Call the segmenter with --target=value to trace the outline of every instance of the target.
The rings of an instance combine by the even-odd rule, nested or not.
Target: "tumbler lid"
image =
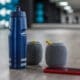
[[[14,10],[11,14],[11,17],[21,17],[25,16],[26,18],[26,13],[24,11],[23,12],[19,6],[18,6],[15,11]]]
[[[17,5],[16,11],[21,11],[21,8],[18,6]]]

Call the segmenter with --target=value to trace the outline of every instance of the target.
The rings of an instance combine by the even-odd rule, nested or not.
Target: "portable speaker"
[[[62,68],[65,66],[67,59],[67,50],[65,46],[61,43],[53,43],[49,45],[48,45],[46,49],[46,62],[48,66],[48,67],[55,68],[59,68],[57,67]]]
[[[28,46],[27,50],[28,48],[27,52],[28,50],[27,59],[27,64],[30,65],[38,65],[42,58],[42,45],[38,42],[36,42],[32,43],[34,42],[29,42],[27,48]]]

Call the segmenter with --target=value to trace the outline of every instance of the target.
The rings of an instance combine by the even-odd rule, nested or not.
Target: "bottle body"
[[[27,52],[27,48],[26,43],[27,45],[26,40],[26,30],[27,28],[25,16],[26,16],[24,12],[23,12],[17,11],[19,12],[13,12],[11,16],[11,26],[10,27],[12,28],[10,28],[9,43],[10,58],[10,68],[14,69],[18,69],[25,68],[26,67],[26,63],[27,57],[26,58]]]

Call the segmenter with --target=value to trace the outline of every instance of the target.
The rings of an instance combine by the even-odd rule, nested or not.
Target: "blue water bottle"
[[[12,12],[11,15],[10,30],[9,40],[9,44],[10,58],[10,68],[13,69],[22,69],[26,68],[26,63],[27,59],[26,54],[27,56],[27,49],[26,51],[27,48],[26,43],[27,45],[26,40],[26,32],[27,28],[26,17],[26,13],[22,11],[21,10],[19,7],[15,10],[17,11]]]

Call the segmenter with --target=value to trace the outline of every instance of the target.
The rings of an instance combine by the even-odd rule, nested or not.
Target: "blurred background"
[[[20,6],[22,10],[26,11],[27,16],[28,20],[28,28],[30,28],[33,23],[40,24],[48,23],[61,24],[65,24],[63,23],[68,24],[79,24],[80,22],[80,1],[78,0],[74,1],[76,0],[0,0],[0,24],[2,25],[9,26],[9,22],[10,16],[11,11],[14,11],[16,7],[17,6],[19,5]]]
[[[45,63],[45,50],[46,46],[45,41],[47,40],[51,40],[53,42],[60,42],[65,44],[68,49],[68,62],[67,66],[73,67],[80,68],[80,53],[79,55],[80,49],[79,50],[80,46],[80,40],[79,42],[80,38],[80,30],[79,32],[80,28],[80,1],[78,0],[0,0],[0,28],[7,27],[7,28],[10,27],[10,15],[12,11],[15,11],[17,6],[20,6],[21,8],[21,10],[25,11],[27,16],[26,18],[27,20],[27,22],[26,22],[28,26],[25,27],[28,27],[27,34],[27,41],[29,42],[33,40],[41,42],[43,46],[43,59],[41,63],[44,67]],[[3,36],[4,34],[4,37],[7,35],[8,37],[8,33],[5,33],[10,31],[5,30],[5,32],[1,30],[2,32],[3,35],[0,35]],[[6,36],[6,39],[3,41],[4,40],[0,41],[4,44],[6,40],[6,45],[9,45],[7,44],[8,40]],[[8,49],[8,47],[4,49],[7,51]],[[77,64],[74,64],[75,63]]]
[[[0,25],[5,25],[7,28],[9,25],[9,23],[11,11],[15,10],[17,4],[19,0],[0,0]]]
[[[45,67],[46,66],[45,59],[45,51],[47,44],[45,42],[46,40],[50,40],[55,43],[64,43],[67,48],[68,52],[67,55],[68,57],[66,67],[76,68],[80,68],[80,0],[0,0],[0,28],[9,28],[10,26],[10,15],[12,11],[15,11],[17,6],[20,6],[21,8],[21,10],[25,11],[27,16],[26,18],[27,20],[27,22],[26,22],[28,26],[25,26],[29,29],[25,32],[27,33],[26,39],[27,37],[27,42],[34,41],[32,40],[37,41],[41,43],[43,48],[43,57],[41,63],[40,61],[41,66]],[[9,29],[0,29],[0,53],[4,53],[5,54],[0,54],[1,58],[2,57],[0,61],[1,61],[0,63],[4,62],[5,65],[0,66],[2,67],[1,70],[5,70],[3,68],[3,66],[7,65],[7,70],[9,69],[9,51],[8,53],[9,47],[8,48],[9,43],[8,39],[9,33]],[[26,77],[26,73],[29,74],[30,74],[30,76],[28,75],[26,79],[25,77],[25,80],[27,79],[31,80],[33,79],[35,80],[37,74],[38,73],[38,76],[36,80],[38,79],[39,76],[40,80],[49,80],[51,78],[53,79],[54,76],[42,74],[39,72],[37,71],[34,75],[34,70],[32,74],[32,72],[24,71],[20,72],[12,71],[11,80],[16,80],[21,79],[23,80],[25,76]],[[71,80],[71,79],[74,80],[74,79],[77,80],[77,77],[75,79],[74,77],[69,79],[70,78],[66,78],[66,76],[65,75],[64,80],[69,80],[67,79]],[[63,80],[63,76],[59,76],[58,79],[56,79],[56,76],[55,79],[56,80]],[[3,80],[4,76],[3,77],[1,80]],[[6,64],[7,62],[8,64]],[[24,73],[25,75],[23,75]],[[6,77],[5,79],[6,80]],[[79,77],[78,79],[79,80]]]

